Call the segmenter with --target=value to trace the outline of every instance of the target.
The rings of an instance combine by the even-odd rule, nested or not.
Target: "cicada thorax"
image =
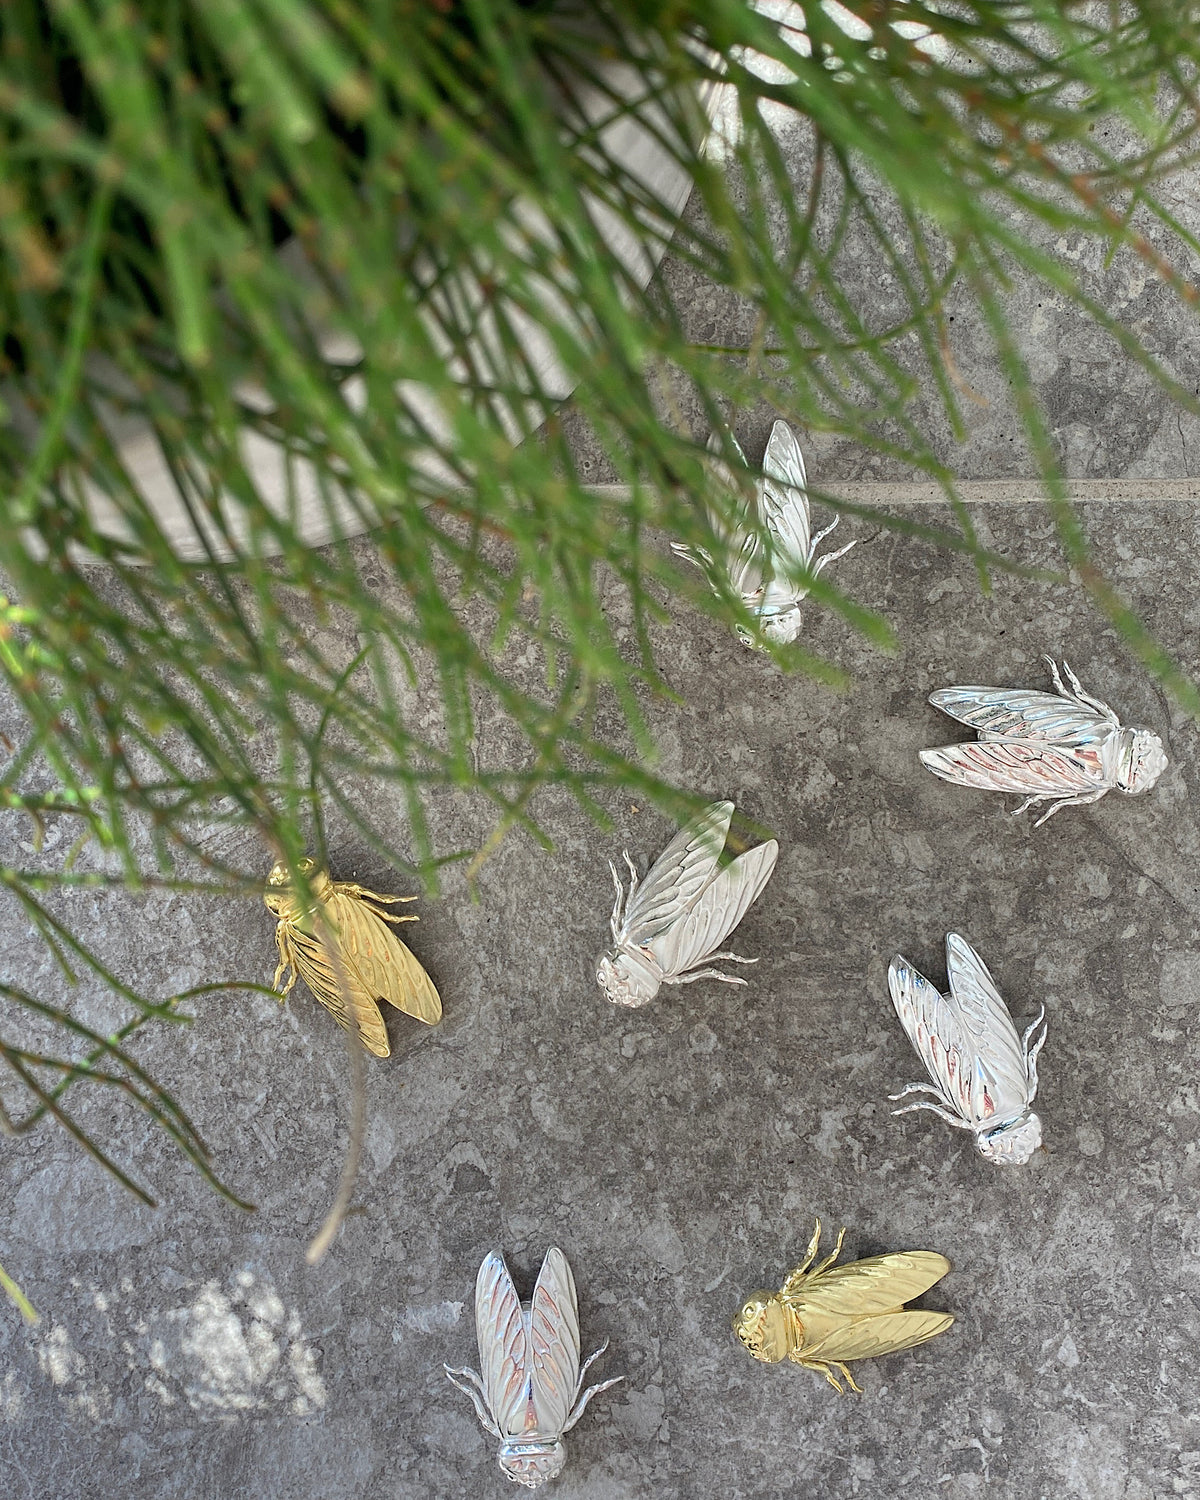
[[[733,1321],[734,1331],[742,1344],[753,1357],[763,1362],[775,1364],[791,1356],[799,1349],[803,1340],[803,1329],[794,1313],[779,1293],[759,1290],[748,1296]]]
[[[647,1004],[655,997],[663,981],[663,971],[650,953],[641,948],[623,947],[604,954],[599,961],[597,968],[597,980],[609,999],[614,1003],[634,1008]]]
[[[1042,1130],[1040,1118],[1035,1112],[1028,1110],[1015,1118],[1010,1119],[979,1133],[975,1140],[979,1151],[987,1160],[1003,1165],[1021,1165],[1029,1160],[1042,1143]]]
[[[1156,783],[1168,763],[1161,739],[1151,731],[1122,727],[1117,735],[1115,779],[1116,785],[1121,791],[1134,795],[1150,790]]]
[[[328,902],[335,888],[327,870],[317,868],[314,860],[306,858],[299,862],[299,871],[309,881],[309,889],[297,888],[287,864],[281,861],[275,863],[268,877],[264,901],[270,911],[279,919],[313,936],[315,926],[314,917],[321,904]]]
[[[557,1476],[565,1465],[566,1445],[562,1438],[547,1439],[507,1438],[503,1441],[498,1458],[499,1466],[509,1479],[526,1488],[536,1488]]]

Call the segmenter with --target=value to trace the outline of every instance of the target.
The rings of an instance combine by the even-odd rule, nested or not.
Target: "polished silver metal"
[[[1056,693],[965,685],[933,692],[929,701],[943,712],[978,731],[978,740],[918,752],[922,763],[943,780],[980,789],[1027,794],[1016,814],[1043,800],[1053,803],[1033,825],[1038,827],[1061,808],[1093,803],[1113,789],[1135,796],[1152,788],[1169,762],[1160,737],[1148,730],[1123,727],[1110,706],[1088,694],[1065,661],[1062,669],[1071,687],[1065,687],[1053,658],[1045,657]]]
[[[731,530],[721,525],[722,551],[717,560],[705,549],[672,542],[674,553],[702,568],[719,594],[721,590],[714,580],[721,570],[729,587],[740,596],[747,610],[758,618],[761,634],[775,644],[789,644],[799,636],[802,622],[799,606],[809,589],[796,575],[817,576],[828,564],[847,553],[855,542],[817,558],[817,545],[837,527],[839,517],[813,537],[805,465],[798,442],[787,423],[777,420],[773,425],[763,461],[763,471],[755,486],[756,529],[743,503]],[[735,627],[739,640],[753,649],[761,649],[761,642],[741,624]],[[724,463],[716,464],[732,491],[737,489],[736,481]],[[718,433],[709,437],[708,450],[719,454],[724,446]],[[746,457],[731,433],[726,437],[744,465]],[[763,532],[770,541],[763,545]]]
[[[735,928],[772,875],[778,855],[778,843],[771,839],[721,867],[720,860],[735,807],[731,801],[715,802],[677,834],[641,882],[627,850],[624,855],[631,879],[626,893],[614,864],[609,862],[617,895],[609,922],[615,949],[599,958],[596,980],[612,1003],[639,1008],[653,999],[662,984],[684,984],[709,977],[729,984],[745,984],[745,979],[705,966],[722,959],[744,964],[758,961],[716,950]]]
[[[889,1098],[895,1101],[917,1092],[933,1096],[892,1111],[897,1115],[927,1108],[954,1127],[973,1131],[978,1151],[988,1160],[1001,1165],[1018,1165],[1026,1162],[1042,1142],[1040,1118],[1030,1109],[1038,1089],[1037,1059],[1046,1038],[1045,1006],[1020,1038],[987,967],[964,938],[952,932],[945,937],[950,993],[944,996],[899,954],[889,966],[889,987],[895,1010],[912,1044],[927,1069],[933,1085],[914,1083]]]
[[[500,1440],[499,1465],[508,1478],[526,1488],[535,1489],[561,1473],[567,1455],[563,1436],[575,1425],[592,1397],[625,1379],[621,1375],[583,1390],[585,1372],[607,1347],[607,1340],[581,1365],[577,1296],[572,1272],[563,1251],[552,1247],[546,1255],[530,1303],[521,1304],[502,1254],[493,1251],[484,1260],[478,1272],[475,1295],[476,1332],[481,1369],[443,1367],[452,1384],[469,1396],[485,1429]]]

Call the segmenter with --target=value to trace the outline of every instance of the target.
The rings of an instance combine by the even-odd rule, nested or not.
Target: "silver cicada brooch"
[[[566,1459],[564,1436],[575,1425],[591,1398],[625,1378],[619,1376],[583,1390],[587,1369],[607,1349],[607,1340],[582,1364],[576,1290],[570,1266],[562,1251],[553,1247],[547,1253],[529,1303],[521,1304],[502,1254],[493,1251],[483,1261],[476,1280],[475,1312],[480,1371],[444,1367],[449,1380],[471,1399],[484,1429],[500,1440],[499,1465],[507,1477],[526,1488],[536,1488],[560,1474]]]
[[[742,985],[746,980],[708,966],[716,961],[757,962],[719,949],[774,873],[779,844],[771,839],[722,866],[720,862],[735,806],[731,801],[715,802],[677,834],[641,881],[627,851],[624,856],[630,875],[630,889],[624,890],[615,865],[609,862],[617,894],[609,923],[615,948],[599,959],[596,980],[611,1002],[635,1008],[651,1002],[662,984],[683,984],[706,978]]]
[[[809,591],[800,576],[816,577],[828,564],[847,553],[855,542],[818,558],[817,545],[836,528],[839,518],[813,536],[805,465],[797,439],[788,424],[778,419],[773,425],[764,457],[762,474],[755,483],[755,526],[745,505],[735,516],[732,529],[721,526],[722,552],[717,560],[707,550],[673,542],[676,554],[702,568],[718,593],[723,592],[716,582],[722,572],[728,587],[740,597],[748,612],[757,617],[762,635],[779,646],[796,641],[801,629],[800,603]],[[736,626],[738,638],[748,647],[757,648],[761,643],[741,625]],[[709,451],[719,454],[723,445],[717,433],[708,440]],[[718,469],[733,490],[737,482],[723,463]],[[744,466],[747,460],[731,433],[727,438]]]
[[[944,996],[902,957],[896,956],[889,967],[889,987],[895,1010],[932,1083],[913,1083],[891,1098],[895,1101],[919,1092],[931,1096],[896,1109],[894,1115],[927,1108],[954,1127],[972,1131],[980,1154],[993,1163],[1018,1165],[1027,1161],[1042,1142],[1041,1121],[1031,1108],[1038,1089],[1037,1061],[1046,1037],[1044,1009],[1020,1037],[985,964],[966,940],[952,932],[945,939],[950,992]]]
[[[944,780],[979,789],[1026,794],[1018,813],[1038,802],[1052,803],[1034,825],[1039,826],[1061,808],[1096,802],[1112,789],[1133,795],[1150,790],[1168,763],[1161,739],[1151,731],[1122,726],[1111,707],[1087,693],[1064,661],[1065,686],[1054,660],[1045,656],[1056,692],[970,686],[954,687],[933,692],[929,701],[943,712],[978,731],[978,740],[919,752],[924,766]]]

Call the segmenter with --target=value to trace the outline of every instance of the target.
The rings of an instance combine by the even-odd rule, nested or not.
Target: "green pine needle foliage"
[[[490,804],[495,830],[538,829],[535,793],[559,785],[599,816],[598,793],[618,785],[682,814],[690,799],[656,778],[641,704],[665,688],[652,647],[655,622],[684,607],[754,626],[740,604],[673,560],[664,536],[711,548],[736,499],[714,481],[702,444],[730,415],[764,400],[801,427],[848,438],[938,481],[958,524],[934,535],[977,559],[982,587],[1004,561],[979,546],[949,469],[912,413],[918,390],[961,437],[963,392],[948,352],[944,309],[951,292],[970,290],[1011,380],[1070,563],[1137,652],[1193,710],[1197,695],[1090,561],[1006,314],[1005,289],[1020,276],[1074,298],[1189,411],[1197,401],[1083,290],[1051,245],[1068,232],[1145,263],[1191,309],[1197,289],[1178,269],[1200,246],[1166,208],[1160,185],[1196,154],[1196,8],[1149,0],[1109,7],[1000,0],[849,4],[863,25],[853,37],[819,4],[803,5],[808,39],[734,0],[6,0],[0,11],[0,467],[2,471],[0,666],[14,705],[0,786],[3,815],[26,831],[68,821],[79,831],[68,860],[0,868],[0,881],[60,960],[64,989],[49,996],[0,985],[0,1127],[15,1133],[51,1117],[143,1196],[145,1192],[76,1117],[77,1084],[114,1089],[151,1118],[214,1183],[206,1146],[182,1111],[136,1061],[134,1032],[185,1023],[189,995],[142,995],[111,971],[62,917],[58,897],[70,884],[257,893],[261,862],[322,850],[322,810],[332,809],[394,864],[434,888],[441,860],[425,821],[429,792],[451,786]],[[752,335],[741,349],[695,343],[666,285],[642,280],[611,246],[614,223],[742,301]],[[612,152],[612,125],[636,116],[693,185],[688,213],[661,199]],[[851,227],[898,289],[886,318],[855,300],[838,266]],[[565,387],[616,481],[599,495],[583,482],[558,409]],[[95,1033],[73,1014],[68,981],[87,971],[128,1016],[115,1034]],[[355,514],[370,540],[311,549],[298,531],[302,496],[337,524]],[[823,577],[808,579],[814,600],[884,647],[884,623]],[[478,755],[476,720],[485,711],[518,730],[525,755],[494,765]],[[372,822],[365,785],[407,807],[407,844],[395,848]],[[801,183],[779,143],[781,119],[811,133],[811,173]],[[147,504],[146,464],[171,480],[175,531]],[[352,662],[323,646],[322,621],[350,627],[363,649]],[[836,680],[835,666],[789,647],[777,661]],[[203,830],[232,827],[242,859],[224,859]],[[602,603],[614,584],[628,601],[621,638]],[[705,144],[714,89],[721,89],[722,149]],[[532,351],[531,325],[554,356],[558,376]],[[896,354],[903,338],[923,351],[918,371]],[[692,432],[679,415],[682,391],[704,427]]]

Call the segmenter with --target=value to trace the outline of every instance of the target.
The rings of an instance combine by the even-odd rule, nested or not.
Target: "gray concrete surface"
[[[655,811],[610,798],[616,833],[602,836],[566,800],[542,799],[553,854],[515,835],[485,868],[476,905],[456,874],[409,935],[446,1001],[440,1029],[393,1023],[393,1058],[369,1065],[370,1130],[353,1214],[324,1265],[309,1271],[302,1254],[334,1191],[345,1137],[348,1074],[340,1032],[301,990],[281,1012],[267,997],[230,994],[202,1002],[187,1032],[145,1038],[138,1055],[175,1090],[212,1145],[217,1168],[259,1208],[251,1217],[219,1201],[133,1113],[93,1098],[83,1116],[161,1197],[158,1211],[140,1208],[51,1127],[0,1151],[0,1254],[45,1315],[31,1331],[0,1305],[0,1494],[6,1499],[478,1500],[512,1493],[468,1404],[442,1377],[442,1362],[475,1362],[469,1297],[480,1258],[500,1245],[526,1291],[548,1244],[562,1245],[577,1272],[584,1344],[612,1340],[597,1375],[625,1373],[628,1383],[596,1401],[573,1434],[560,1500],[757,1500],[786,1495],[904,1500],[1157,1500],[1200,1493],[1194,1369],[1200,1326],[1200,947],[1198,727],[1172,707],[1075,587],[1000,577],[985,599],[966,560],[849,520],[862,544],[836,565],[838,583],[891,619],[903,641],[896,657],[870,652],[832,615],[809,610],[808,642],[855,673],[845,695],[782,676],[712,623],[685,616],[663,633],[663,661],[686,706],[649,705],[668,773],[772,826],[783,846],[777,875],[738,933],[738,949],[762,957],[745,990],[697,983],[633,1014],[608,1006],[592,980],[612,894],[605,861],[626,845],[644,866],[672,831]],[[1038,831],[1005,800],[946,787],[919,768],[915,750],[950,736],[925,695],[952,680],[1040,684],[1044,650],[1064,652],[1090,689],[1165,737],[1173,763],[1152,795],[1066,812]],[[885,963],[897,947],[936,977],[946,928],[963,930],[989,960],[1018,1020],[1048,1006],[1040,1104],[1047,1145],[1026,1170],[999,1173],[932,1117],[889,1118],[886,1095],[918,1074],[886,998]],[[955,1269],[926,1301],[956,1314],[952,1331],[926,1348],[857,1367],[864,1395],[838,1398],[815,1373],[755,1365],[734,1341],[728,1321],[746,1290],[776,1281],[800,1257],[816,1214],[858,1254],[915,1246],[946,1252]],[[271,977],[271,919],[258,903],[80,893],[60,905],[119,970],[158,994],[214,977]],[[1199,517],[1191,502],[1083,504],[1098,556],[1165,645],[1195,667]],[[1021,561],[1046,563],[1059,555],[1043,509],[1002,503],[974,508],[984,538]],[[6,910],[2,967],[33,989],[62,987],[36,939]],[[440,848],[470,846],[486,826],[479,809],[445,796],[431,810]],[[334,825],[335,874],[390,886],[373,856]],[[77,1004],[94,1025],[113,1022],[98,988],[82,985]],[[506,754],[502,725],[484,718],[479,735],[489,754]],[[256,868],[266,857],[224,832],[221,843]],[[377,818],[402,831],[402,809],[376,799]]]

